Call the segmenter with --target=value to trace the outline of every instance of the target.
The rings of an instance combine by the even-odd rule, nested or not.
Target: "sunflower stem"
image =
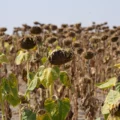
[[[28,87],[30,83],[29,72],[29,58],[27,58],[27,87]],[[29,100],[28,106],[30,106],[30,92],[28,92],[28,102]]]
[[[5,113],[4,109],[5,111],[3,99],[1,105],[2,109],[1,107],[2,111],[2,120],[5,120]]]
[[[54,89],[54,84],[51,84],[49,88],[50,98],[52,98],[53,94],[53,89],[54,91],[53,87]]]

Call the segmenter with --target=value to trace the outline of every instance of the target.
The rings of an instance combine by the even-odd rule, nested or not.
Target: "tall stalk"
[[[2,106],[1,110],[2,108],[2,120],[5,120],[5,109],[3,100],[2,98],[1,106]]]
[[[29,72],[29,60],[27,60],[27,67],[26,65],[27,69],[27,87],[28,87],[30,83]],[[30,92],[28,92],[28,96],[29,106],[30,104]]]

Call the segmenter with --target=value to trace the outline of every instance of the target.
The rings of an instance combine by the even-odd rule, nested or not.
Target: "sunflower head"
[[[39,34],[43,31],[42,30],[41,28],[37,26],[33,26],[30,30],[31,33],[34,34]]]
[[[61,65],[66,63],[72,60],[73,56],[73,52],[71,50],[57,49],[55,50],[53,50],[49,56],[48,59],[51,64],[56,65]]]
[[[32,37],[28,36],[26,37],[22,37],[24,38],[20,39],[20,44],[21,48],[28,50],[34,48],[36,46],[36,42],[34,41]]]

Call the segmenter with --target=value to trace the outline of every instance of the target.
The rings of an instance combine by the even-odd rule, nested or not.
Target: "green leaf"
[[[105,100],[105,103],[112,104],[116,103],[116,101],[117,103],[120,98],[120,93],[118,91],[110,90],[110,91],[107,96]]]
[[[109,115],[110,114],[105,114],[104,117],[105,120],[107,120],[107,119]]]
[[[69,114],[70,108],[70,102],[68,98],[64,98],[61,100],[59,100],[59,105],[58,103],[59,109],[59,115],[60,119],[58,120],[65,120],[65,117],[66,119],[68,112]]]
[[[5,54],[1,53],[0,54],[0,61],[1,65],[3,63],[8,63],[8,60]]]
[[[40,115],[37,116],[37,120],[52,120],[49,114],[48,113],[44,113],[46,114]]]
[[[6,96],[6,100],[13,106],[17,106],[20,102],[20,100],[18,96],[14,96],[9,94]]]
[[[6,80],[6,78],[2,78],[1,80],[0,87],[0,101],[1,103],[4,99],[5,100],[6,95],[7,93],[6,89],[8,89],[8,86],[5,86]]]
[[[54,108],[55,110],[56,108],[56,103],[54,102],[57,102],[52,99],[46,99],[45,104],[44,102],[45,106],[45,107],[48,113],[51,113],[49,114],[54,115],[54,112],[52,112]]]
[[[3,78],[2,81],[2,87],[4,95],[5,95],[6,93],[7,95],[10,90],[9,83],[6,81],[8,81],[7,78]]]
[[[18,81],[15,76],[14,74],[10,74],[8,78],[8,81],[7,81],[9,85],[10,90],[9,93],[8,98],[8,102],[12,103],[10,104],[14,106],[15,106],[19,104],[20,102],[19,96],[18,93]]]
[[[110,107],[117,102],[118,102],[118,101],[120,98],[120,93],[118,91],[110,90],[110,91],[107,96],[105,100],[104,105],[102,108],[102,114],[109,114]]]
[[[19,104],[20,103],[20,99],[18,93],[18,83],[16,78],[14,74],[10,74],[8,78],[6,79],[7,78],[2,79],[2,94],[3,94],[5,99],[13,106],[15,106]]]
[[[71,86],[71,82],[68,75],[66,71],[61,71],[60,74],[60,80],[65,86],[70,87]]]
[[[37,72],[37,73],[39,77],[42,76],[43,72],[45,68],[45,66],[41,65],[43,66],[40,66]]]
[[[40,85],[40,79],[39,78],[42,74],[45,68],[44,66],[40,66],[37,72],[35,73],[37,74],[32,73],[29,75],[30,81],[30,83],[27,89],[27,92],[30,91],[34,90],[36,88]]]
[[[16,65],[20,65],[21,64],[24,57],[24,52],[23,51],[19,51],[19,52],[15,60]]]
[[[28,109],[24,109],[22,113],[22,120],[36,120],[36,114],[30,110]]]
[[[42,57],[41,61],[42,61],[43,64],[45,64],[48,59],[46,58],[48,57]]]
[[[34,72],[29,72],[29,78],[26,78],[30,80],[30,83],[34,78],[36,73]]]
[[[10,74],[8,78],[8,81],[10,89],[13,94],[12,95],[18,96],[18,81],[15,76],[14,74]]]
[[[36,73],[34,72],[27,72],[27,81],[28,79],[30,83],[34,78]]]
[[[36,75],[34,78],[30,83],[27,89],[29,91],[30,91],[34,90],[37,86],[38,81],[38,77]]]
[[[54,66],[53,68],[59,76],[60,73],[60,70],[58,66]]]
[[[48,68],[44,69],[41,76],[40,77],[40,81],[42,85],[46,88],[48,88],[52,83],[53,85],[53,82],[57,79],[59,75],[57,73],[54,69],[55,68]]]
[[[68,98],[64,98],[61,100],[58,99],[57,101],[51,99],[47,99],[45,102],[45,108],[47,111],[51,116],[52,120],[65,120],[65,117],[66,119],[68,112],[69,114],[70,106],[70,102]]]
[[[115,90],[119,92],[120,94],[120,82],[118,82],[115,86]]]
[[[112,78],[111,78],[102,83],[96,84],[98,88],[103,89],[111,88],[112,87],[116,85],[117,79],[118,78],[114,77]]]
[[[21,50],[21,52],[20,50],[15,60],[16,65],[20,65],[24,60],[26,61],[28,59],[29,55],[27,51],[25,51]]]
[[[109,110],[110,106],[108,104],[104,104],[104,105],[101,109],[103,115],[108,114],[109,114]]]

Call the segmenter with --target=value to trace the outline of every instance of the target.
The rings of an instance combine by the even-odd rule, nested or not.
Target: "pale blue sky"
[[[0,27],[4,27],[5,25],[8,29],[8,32],[11,33],[14,26],[21,26],[21,24],[26,23],[30,25],[34,24],[33,23],[33,21],[38,21],[42,23],[51,23],[59,25],[63,23],[66,23],[71,24],[80,22],[85,26],[89,25],[94,21],[98,23],[104,22],[106,21],[108,22],[110,26],[116,25],[120,25],[120,0],[0,0]]]

